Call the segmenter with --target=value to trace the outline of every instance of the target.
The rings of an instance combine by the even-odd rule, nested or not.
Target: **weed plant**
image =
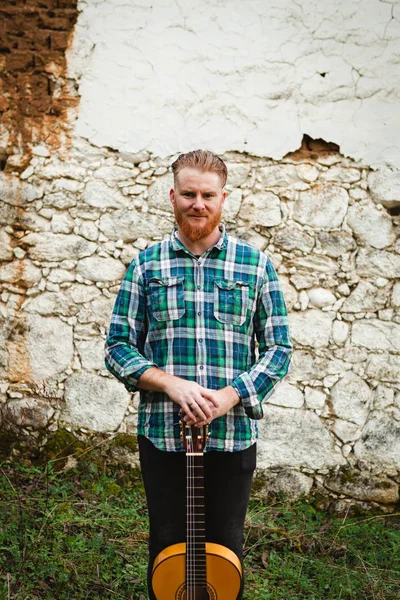
[[[40,467],[4,464],[0,469],[0,600],[82,600],[99,598],[145,600],[148,527],[144,492],[139,471],[122,467],[111,467],[89,459],[73,460],[61,470],[53,460]],[[266,504],[253,498],[250,503],[245,533],[246,600],[398,600],[400,595],[400,514],[339,518],[315,508],[310,501],[302,500],[291,504],[283,501]]]

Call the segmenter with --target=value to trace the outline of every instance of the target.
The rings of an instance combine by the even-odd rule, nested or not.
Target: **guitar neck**
[[[203,452],[193,452],[187,451],[186,457],[187,479],[187,531],[186,554],[186,583],[187,587],[205,587],[207,579],[206,572],[205,520],[204,495],[204,459]]]

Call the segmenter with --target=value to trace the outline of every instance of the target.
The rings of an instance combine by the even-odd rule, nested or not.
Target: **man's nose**
[[[200,210],[204,208],[204,201],[202,196],[201,193],[197,193],[199,194],[196,194],[193,205],[194,208]]]

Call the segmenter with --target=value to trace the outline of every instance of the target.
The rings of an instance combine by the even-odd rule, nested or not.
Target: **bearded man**
[[[131,391],[140,390],[138,425],[139,454],[150,520],[148,584],[149,597],[154,600],[151,577],[154,558],[166,547],[186,540],[186,492],[185,455],[180,434],[180,421],[200,428],[207,423],[209,433],[204,454],[206,540],[225,546],[242,559],[244,522],[256,460],[257,421],[263,416],[262,403],[270,397],[276,384],[287,373],[292,351],[285,304],[275,270],[266,254],[227,233],[220,221],[226,194],[227,167],[221,158],[207,151],[199,150],[180,155],[172,165],[174,184],[170,197],[177,223],[169,239],[156,244],[140,253],[129,266],[116,300],[106,345],[106,366]],[[236,599],[242,598],[243,584]]]

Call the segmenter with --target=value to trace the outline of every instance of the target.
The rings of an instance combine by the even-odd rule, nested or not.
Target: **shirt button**
[[[200,365],[199,369],[200,367],[200,370],[203,370],[204,366],[202,365]]]
[[[200,290],[201,288],[200,284],[199,286],[198,284],[197,289]]]
[[[201,316],[201,312],[200,311],[196,314],[199,316]]]
[[[203,341],[204,340],[200,338],[198,341],[200,342],[198,343],[202,343]]]

